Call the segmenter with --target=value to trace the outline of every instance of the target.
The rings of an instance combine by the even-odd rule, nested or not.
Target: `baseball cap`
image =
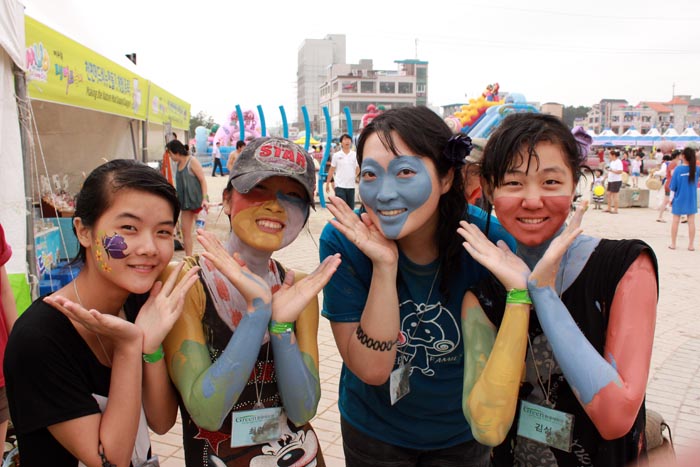
[[[292,178],[300,183],[306,190],[310,204],[314,203],[314,192],[316,183],[315,166],[312,157],[300,146],[284,138],[272,137],[263,137],[254,140],[247,144],[236,160],[229,180],[237,191],[241,193],[247,193],[260,182],[272,176],[280,176]]]

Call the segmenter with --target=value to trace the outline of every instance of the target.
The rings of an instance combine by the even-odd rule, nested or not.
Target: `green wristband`
[[[145,353],[141,355],[145,363],[153,363],[157,362],[163,358],[164,354],[162,345],[161,344],[155,352],[148,354]]]
[[[512,289],[507,292],[506,304],[526,304],[531,305],[532,303],[527,289]]]
[[[270,333],[275,334],[281,334],[290,333],[294,332],[295,327],[293,322],[277,322],[273,320],[270,323],[268,328]]]

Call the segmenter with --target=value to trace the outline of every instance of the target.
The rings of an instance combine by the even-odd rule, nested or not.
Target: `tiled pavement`
[[[698,445],[700,441],[700,308],[697,301],[700,272],[700,247],[696,239],[696,252],[687,252],[687,227],[682,223],[679,230],[678,250],[668,250],[671,215],[666,214],[667,223],[655,223],[656,211],[645,208],[620,209],[620,214],[612,215],[590,209],[585,217],[583,225],[585,233],[608,238],[641,238],[651,245],[658,257],[661,289],[659,300],[656,330],[647,395],[647,406],[661,413],[671,427],[677,451]],[[319,329],[320,371],[322,395],[316,416],[312,423],[320,440],[326,462],[329,467],[344,467],[337,401],[341,361],[327,320],[322,318]],[[291,245],[274,256],[288,267],[308,273],[318,265],[317,242],[322,229],[330,216],[328,211],[319,207],[311,213],[308,229]],[[181,426],[178,422],[170,432],[162,436],[152,435],[153,452],[159,455],[162,467],[184,467],[181,439]],[[226,217],[212,210],[206,229],[218,231],[223,238],[228,230]],[[225,178],[208,178],[211,193],[221,193]],[[650,206],[656,206],[657,200],[653,195]]]

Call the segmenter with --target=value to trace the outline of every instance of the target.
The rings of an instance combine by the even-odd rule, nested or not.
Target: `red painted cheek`
[[[552,237],[566,221],[572,200],[571,196],[560,195],[558,196],[543,196],[536,200],[529,200],[526,204],[524,198],[504,196],[498,197],[494,200],[494,206],[499,220],[503,227],[521,243],[532,246],[540,244]],[[543,222],[536,224],[529,224],[518,220],[522,218],[542,218]]]
[[[252,207],[257,207],[270,200],[275,199],[275,194],[266,191],[258,190],[252,190],[252,193],[244,194],[234,191],[233,196],[231,217],[234,217],[242,211]]]

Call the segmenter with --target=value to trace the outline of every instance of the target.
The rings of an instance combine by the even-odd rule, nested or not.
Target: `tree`
[[[189,129],[189,133],[193,138],[195,134],[195,129],[199,126],[203,126],[210,129],[214,126],[215,122],[213,117],[209,115],[202,111],[200,111],[195,115],[191,116]]]
[[[574,127],[574,120],[577,118],[586,118],[588,113],[591,109],[591,107],[580,106],[576,107],[572,106],[565,106],[563,109],[562,120],[570,127]]]

